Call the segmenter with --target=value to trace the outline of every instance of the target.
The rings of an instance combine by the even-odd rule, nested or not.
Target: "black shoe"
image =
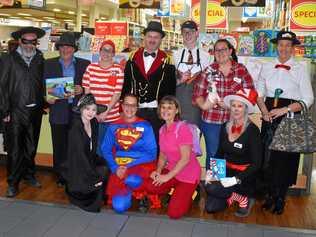
[[[274,201],[272,197],[270,196],[269,196],[265,198],[264,202],[261,207],[263,210],[269,210],[273,207],[274,203]]]
[[[24,178],[25,183],[33,187],[37,188],[41,188],[41,183],[34,177],[30,177],[32,178]]]
[[[275,206],[272,212],[274,214],[281,215],[283,213],[284,209],[285,203],[284,199],[280,198],[277,198],[275,202]]]
[[[239,208],[234,214],[235,216],[240,217],[247,217],[250,213],[252,208],[255,203],[255,199],[254,198],[250,198],[248,199],[248,203],[247,207],[243,208]]]
[[[10,185],[9,185],[7,190],[6,193],[6,197],[11,198],[15,197],[18,193],[18,188],[14,186]]]
[[[147,213],[149,209],[149,205],[150,205],[149,201],[147,197],[143,197],[145,198],[139,200],[139,206],[138,208],[141,213]]]

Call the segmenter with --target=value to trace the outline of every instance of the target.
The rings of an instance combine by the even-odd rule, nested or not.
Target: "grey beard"
[[[21,48],[21,52],[24,57],[29,58],[33,57],[36,53],[36,49],[35,48],[30,50],[31,49],[24,49],[22,46]]]

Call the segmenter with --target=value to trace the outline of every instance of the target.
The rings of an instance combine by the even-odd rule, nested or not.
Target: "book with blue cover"
[[[226,177],[226,160],[224,159],[220,159],[211,157],[210,160],[210,166],[206,173],[206,176],[205,181],[208,182],[213,181],[217,181],[221,179]]]
[[[54,99],[69,99],[74,97],[74,81],[73,77],[61,77],[57,78],[52,78],[46,79],[46,94],[47,100]]]

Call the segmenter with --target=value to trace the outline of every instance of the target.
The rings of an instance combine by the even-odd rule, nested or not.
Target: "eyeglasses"
[[[99,51],[101,51],[105,53],[111,53],[114,51],[110,48],[103,48]]]
[[[21,38],[21,42],[24,44],[28,45],[32,45],[36,46],[38,42],[38,40],[36,39],[30,40],[23,38]]]
[[[217,53],[221,53],[229,51],[228,50],[228,48],[225,48],[221,49],[217,49],[213,50]]]
[[[139,106],[137,104],[133,104],[123,103],[122,105],[129,108],[136,108]]]

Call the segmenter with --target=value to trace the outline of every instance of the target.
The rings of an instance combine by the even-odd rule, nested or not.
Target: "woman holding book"
[[[261,145],[260,132],[257,126],[249,120],[248,114],[254,112],[254,107],[257,98],[257,94],[256,90],[244,89],[239,91],[235,94],[224,97],[224,102],[230,109],[230,120],[223,125],[220,134],[220,142],[216,157],[226,160],[226,177],[217,180],[207,177],[206,190],[207,194],[206,211],[212,213],[220,211],[231,205],[235,201],[239,203],[239,208],[234,214],[241,217],[248,216],[254,203],[253,195],[254,195],[256,173],[260,166],[261,160]],[[212,178],[215,169],[211,169],[208,173]]]

